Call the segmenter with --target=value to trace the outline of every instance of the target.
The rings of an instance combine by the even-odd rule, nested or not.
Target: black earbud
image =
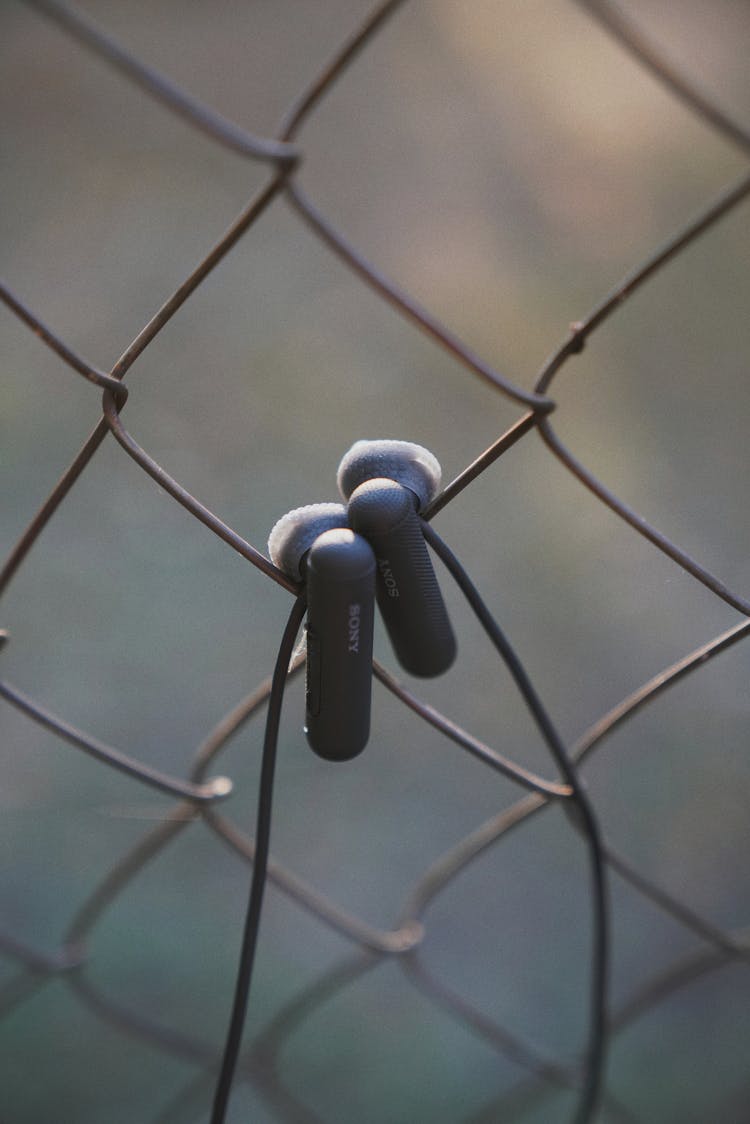
[[[334,503],[324,503],[298,508],[283,516],[274,526],[269,537],[269,555],[277,566],[296,580],[304,580],[307,590],[306,736],[311,747],[320,757],[335,761],[349,760],[360,753],[368,741],[370,725],[372,658],[376,565],[372,548],[364,538],[349,529],[346,506]]]
[[[415,675],[429,677],[441,674],[452,664],[456,654],[456,641],[423,535],[418,514],[439,491],[441,475],[439,463],[427,449],[409,442],[394,440],[356,441],[343,458],[338,471],[338,487],[348,503],[349,522],[354,531],[365,537],[373,548],[377,562],[376,598],[397,658],[405,669]]]

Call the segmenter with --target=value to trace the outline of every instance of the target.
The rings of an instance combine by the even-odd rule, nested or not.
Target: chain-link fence
[[[5,17],[19,149],[9,162],[50,182],[58,213],[77,211],[76,187],[100,176],[102,197],[90,217],[91,239],[105,240],[87,285],[105,287],[98,307],[45,229],[33,178],[23,181],[29,226],[10,211],[9,243],[27,278],[1,287],[10,331],[7,462],[13,542],[1,578],[8,595],[6,773],[10,780],[0,1000],[6,1073],[2,1120],[202,1120],[223,1094],[239,1120],[707,1120],[736,1124],[747,1117],[746,908],[741,867],[747,832],[746,702],[737,655],[750,626],[732,571],[742,576],[745,502],[742,291],[750,135],[679,59],[613,4],[413,6],[392,0],[360,15],[354,8],[184,12],[200,81],[222,101],[222,65],[238,67],[254,40],[255,89],[273,86],[288,108],[278,129],[255,133],[238,124],[270,114],[270,101],[224,116],[165,76],[182,47],[173,9],[143,9],[130,31],[166,43],[163,70],[145,64],[86,16],[53,1],[31,0]],[[264,540],[216,514],[225,507],[266,531],[282,510],[333,496],[337,459],[356,438],[382,434],[424,442],[462,467],[426,512],[425,534],[440,563],[459,638],[459,670],[428,686],[402,681],[377,660],[372,747],[341,772],[303,756],[297,636],[305,603],[298,595],[282,643],[284,596],[301,591],[264,556]],[[572,152],[557,120],[555,154],[533,149],[524,90],[482,145],[489,165],[532,144],[525,173],[540,191],[533,214],[512,178],[490,186],[527,214],[531,256],[521,260],[500,218],[510,273],[524,260],[526,292],[475,274],[498,252],[497,231],[451,227],[451,208],[420,238],[444,165],[422,179],[397,220],[376,169],[400,163],[372,92],[393,85],[399,100],[424,90],[429,112],[418,119],[453,169],[480,136],[450,106],[479,96],[458,86],[472,59],[507,96],[515,81],[492,68],[515,58],[564,102],[563,71],[582,85],[591,131]],[[250,866],[256,875],[244,967],[256,934],[269,833],[273,763],[279,740],[278,857],[271,856],[246,1038],[236,1063],[219,1071]],[[484,356],[503,348],[485,325],[496,317],[503,334],[528,315],[528,349],[542,328],[554,343],[556,313],[621,259],[631,264],[615,287],[567,330],[533,379],[510,374]],[[309,165],[345,213],[373,212],[364,238],[396,260],[421,257],[417,288],[437,270],[439,317],[372,263],[308,186]],[[680,14],[716,74],[739,57],[750,23],[744,4]],[[543,253],[547,232],[530,229],[546,208],[564,232],[591,237],[587,286]],[[139,229],[148,191],[137,186],[178,116],[180,141],[158,166],[176,165],[172,204]],[[89,363],[72,339],[110,340],[124,286],[144,325],[113,365]],[[632,192],[636,168],[647,182],[632,211],[658,195],[663,204],[636,237],[659,248],[635,254],[604,194]],[[209,253],[195,251],[238,183],[211,163],[225,149],[255,192]],[[610,113],[609,152],[632,152],[597,185],[595,164],[573,169]],[[195,266],[161,305],[148,303],[167,284],[158,246],[167,236]],[[276,671],[195,739],[218,700],[276,660]],[[652,103],[688,131],[679,151],[657,154],[665,133],[649,130]],[[631,389],[608,401],[605,364],[644,363]],[[325,335],[371,292],[383,300],[335,346]],[[71,326],[60,334],[34,299],[36,267]],[[636,104],[607,105],[608,68],[619,66]],[[661,484],[632,474],[627,445],[662,464]],[[120,121],[91,98],[116,72],[122,105]],[[64,123],[60,172],[41,158],[53,119]],[[50,349],[38,397],[25,386],[40,349],[19,320]],[[128,738],[122,749],[74,724],[73,713]],[[323,53],[334,34],[343,42],[306,83],[295,70]],[[119,165],[92,162],[120,128],[125,139]],[[89,114],[99,132],[90,151],[67,124]],[[42,504],[38,462],[66,465]],[[616,358],[588,347],[622,320]],[[97,422],[73,460],[66,459],[81,416]],[[54,105],[69,78],[54,69],[62,56],[82,86]],[[228,1052],[239,1049],[244,1016],[241,985]],[[313,267],[294,241],[306,227],[317,240]],[[190,331],[171,352],[161,344],[175,320]],[[549,271],[559,305],[535,284],[534,270]],[[127,24],[128,12],[92,7],[103,23]],[[329,94],[341,92],[335,116],[316,134]],[[659,517],[646,519],[620,495],[638,494]],[[132,786],[170,798],[132,807]],[[125,375],[152,361],[156,378],[132,384]],[[60,756],[64,741],[108,768]],[[220,467],[210,485],[222,503],[201,491],[214,454]],[[309,494],[307,481],[329,477],[329,495]],[[476,348],[456,333],[457,321],[475,327]],[[455,180],[470,211],[477,184]],[[581,364],[583,391],[560,374]],[[241,276],[232,248],[252,254]],[[108,246],[108,221],[125,232]],[[672,161],[674,182],[657,181]]]

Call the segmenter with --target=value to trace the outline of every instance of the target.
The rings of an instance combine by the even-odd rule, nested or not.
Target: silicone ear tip
[[[344,456],[339,467],[337,481],[340,492],[347,501],[358,485],[370,479],[383,478],[394,480],[408,488],[417,496],[420,509],[425,507],[439,491],[441,479],[441,469],[438,461],[430,451],[415,443],[398,440],[357,440]]]
[[[347,509],[343,504],[331,502],[308,505],[297,508],[287,513],[278,520],[271,530],[268,541],[269,556],[276,566],[298,581],[303,578],[300,565],[304,556],[318,537],[324,532],[332,529],[348,527]]]

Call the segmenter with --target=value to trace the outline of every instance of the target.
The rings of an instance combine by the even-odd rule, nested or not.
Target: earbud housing
[[[311,748],[324,759],[339,761],[348,760],[358,755],[367,743],[370,729],[372,660],[376,564],[373,550],[365,539],[348,529],[326,531],[316,539],[307,557],[306,576],[308,594],[305,732]]]
[[[373,550],[367,541],[347,527],[348,511],[341,503],[321,503],[294,509],[276,522],[269,537],[269,553],[273,561],[290,576],[305,582],[307,599],[306,644],[306,706],[305,731],[309,745],[321,758],[333,761],[346,761],[358,755],[367,743],[370,727],[373,633],[376,565]]]
[[[370,543],[375,554],[378,573],[375,590],[378,605],[397,658],[404,669],[416,676],[433,677],[445,672],[454,661],[456,653],[455,638],[423,535],[412,492],[394,480],[374,479],[365,482],[355,489],[349,501],[349,519],[352,527]]]
[[[341,459],[337,479],[342,496],[348,501],[348,518],[353,529],[368,539],[376,555],[378,571],[376,586],[377,602],[397,658],[403,667],[412,674],[425,677],[437,676],[449,668],[456,656],[456,641],[423,535],[419,514],[439,492],[441,478],[440,465],[432,453],[419,444],[398,440],[358,440]]]

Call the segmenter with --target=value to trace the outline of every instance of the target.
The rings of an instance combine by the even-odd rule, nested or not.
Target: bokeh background
[[[621,277],[744,171],[744,158],[680,106],[575,4],[561,0],[416,0],[403,6],[315,112],[301,134],[303,187],[359,249],[507,376],[529,389],[544,358]],[[335,496],[335,469],[348,444],[363,436],[398,436],[428,445],[451,480],[522,412],[480,383],[356,280],[279,199],[133,366],[125,423],[137,440],[189,490],[259,548],[284,510]],[[35,546],[3,602],[3,675],[72,723],[162,769],[184,776],[201,737],[271,668],[290,598],[178,508],[109,438]],[[268,173],[192,131],[22,3],[7,0],[0,14],[3,274],[18,296],[94,364],[107,369],[227,227]],[[681,255],[608,322],[554,384],[557,432],[612,489],[738,592],[747,591],[748,234],[746,204]],[[608,512],[530,435],[440,514],[435,526],[459,554],[519,652],[562,734],[570,740],[643,681],[738,621],[738,616]],[[386,928],[429,863],[521,793],[440,738],[375,685],[371,745],[357,761],[339,769],[314,759],[301,735],[302,683],[295,683],[284,710],[272,843],[274,856],[352,912]],[[608,838],[639,867],[718,925],[737,929],[750,921],[747,646],[740,643],[625,725],[586,766],[586,781]],[[586,854],[563,815],[550,810],[485,855],[447,888],[428,913],[424,965],[487,1016],[568,1061],[584,1043],[590,939]],[[289,1032],[279,1069],[293,1099],[330,1124],[502,1120],[499,1098],[524,1074],[419,991],[390,960],[336,991]],[[169,808],[169,801],[87,758],[5,706],[2,743],[0,909],[4,931],[52,954],[78,905],[120,856]],[[90,978],[109,996],[217,1045],[224,1040],[250,872],[199,823],[157,858],[107,913],[92,940]],[[81,0],[80,9],[150,64],[246,128],[270,136],[288,105],[371,6],[360,1]],[[196,1070],[96,1018],[59,980],[41,988],[0,1022],[2,1124],[128,1124],[159,1119]],[[609,1086],[648,1124],[738,1124],[747,1118],[750,979],[737,963],[670,997],[612,1043]],[[100,416],[99,392],[63,366],[17,319],[2,314],[2,535],[8,551]],[[628,1],[627,9],[686,72],[741,122],[750,120],[750,11],[742,0]],[[413,688],[501,751],[551,776],[547,755],[501,664],[446,578],[461,657],[446,677]],[[247,1038],[259,1034],[290,1001],[353,957],[350,943],[268,889]],[[619,1004],[656,970],[700,943],[612,876],[614,1001]],[[257,719],[234,740],[219,763],[237,785],[226,811],[252,829],[262,730]],[[300,1109],[271,1104],[245,1082],[234,1096],[232,1121],[298,1119]],[[571,1100],[564,1093],[512,1120],[564,1121]],[[211,1083],[204,1084],[174,1119],[205,1120]],[[3,958],[0,987],[17,969]],[[381,630],[377,654],[393,664]]]

